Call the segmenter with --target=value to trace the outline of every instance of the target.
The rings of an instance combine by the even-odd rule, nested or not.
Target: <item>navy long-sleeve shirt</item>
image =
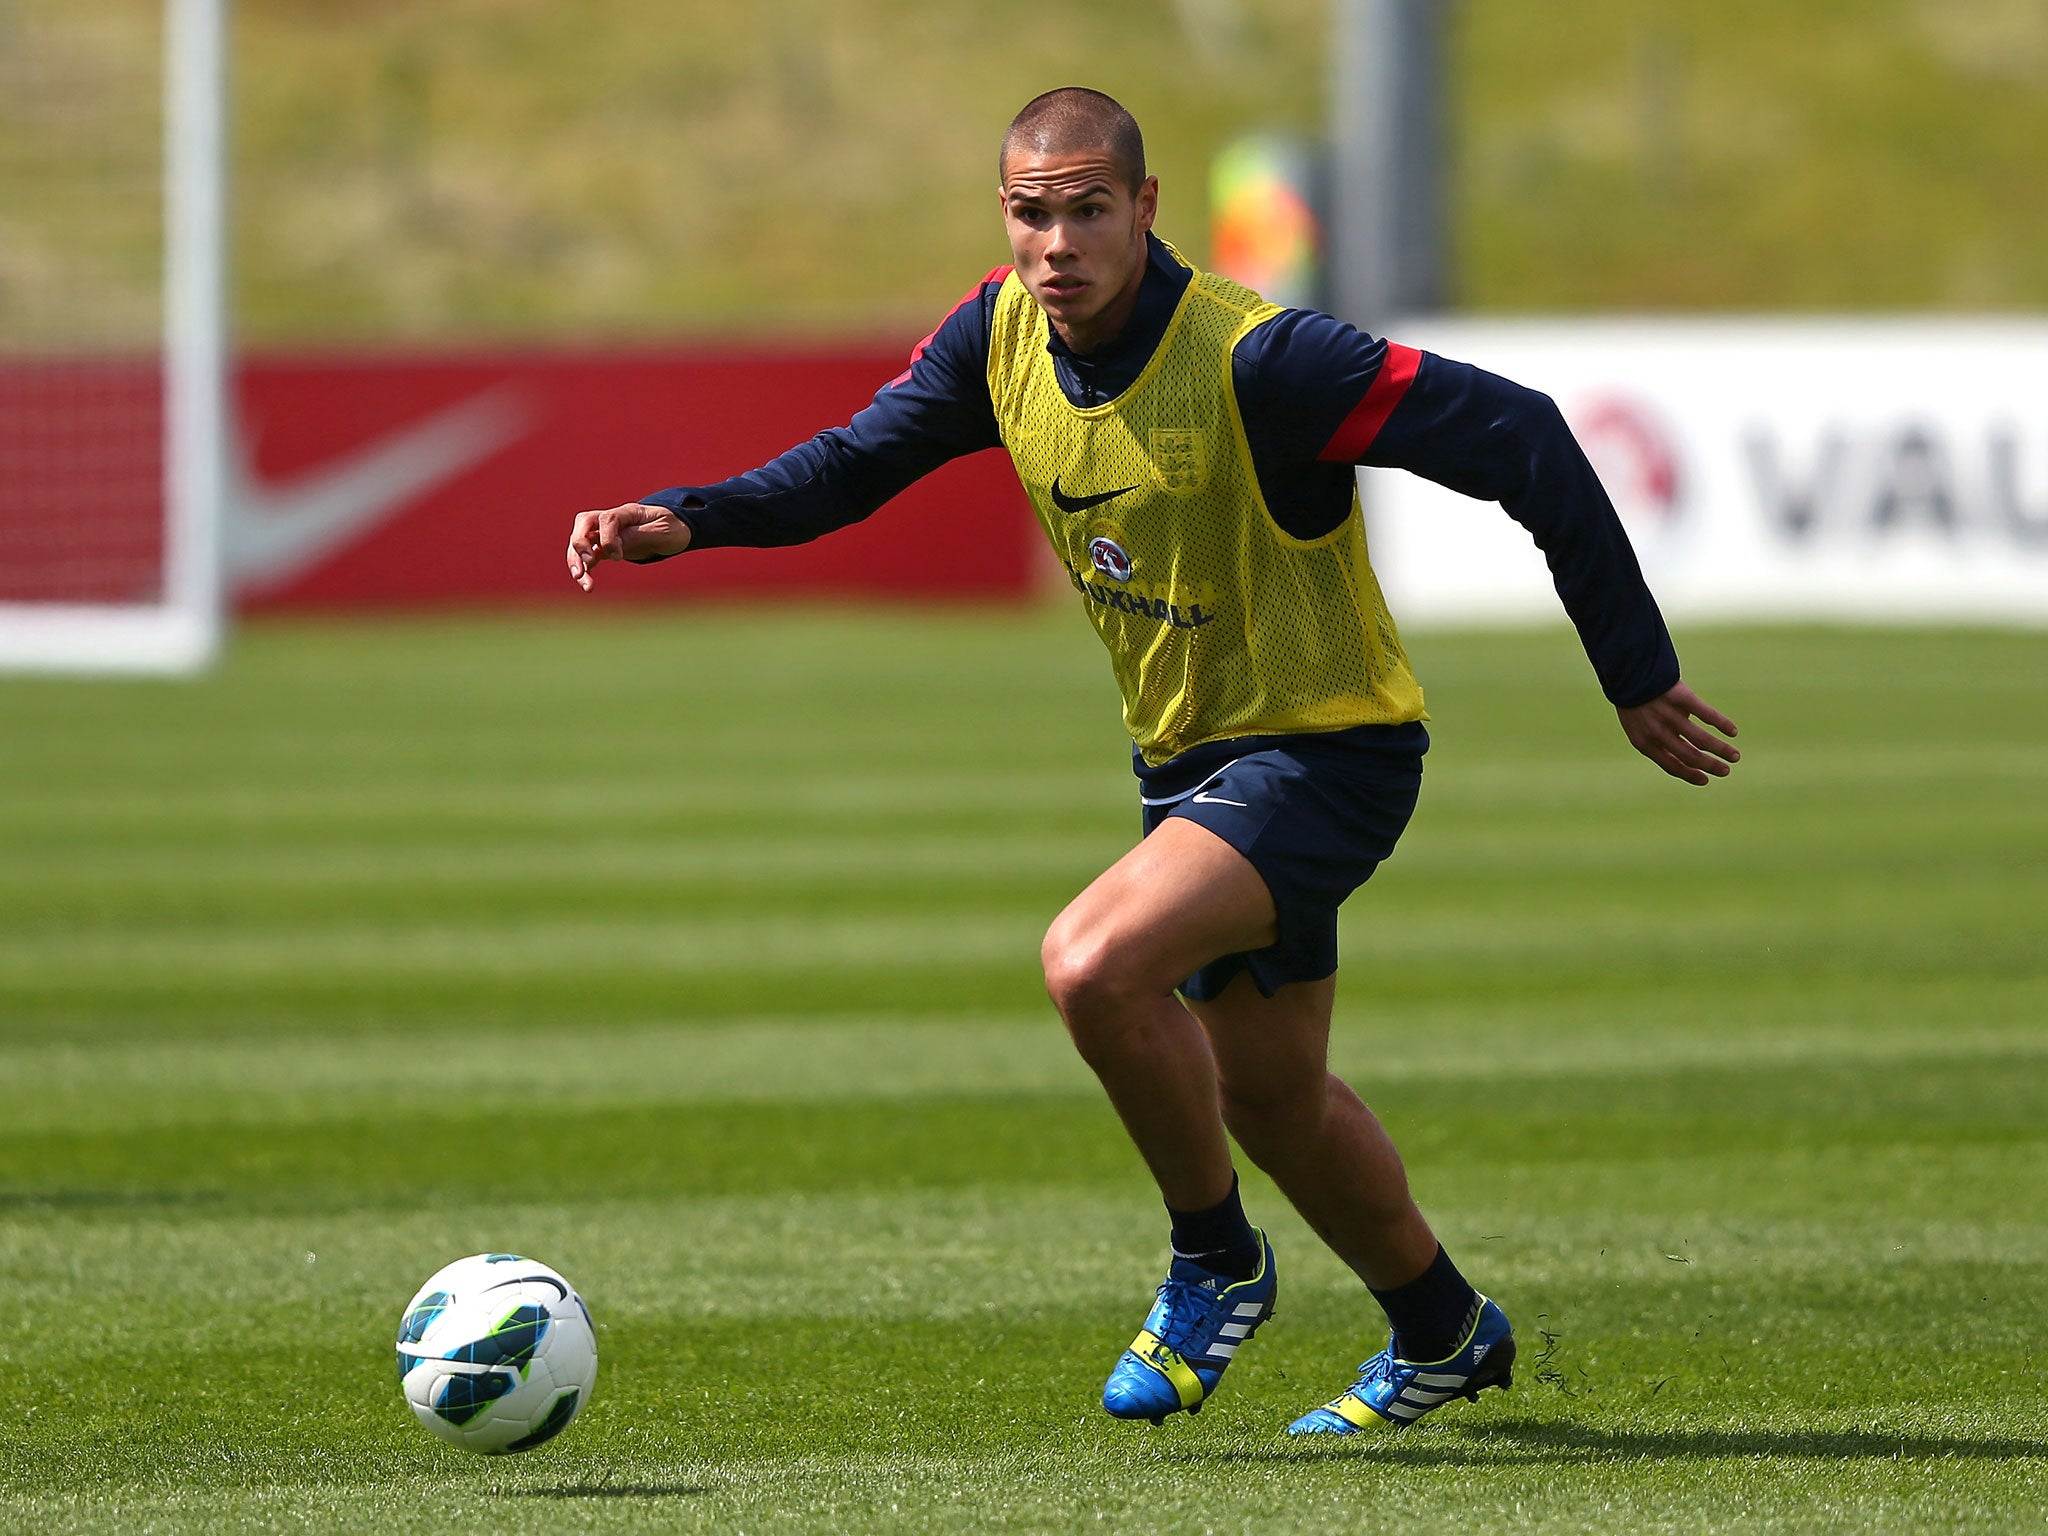
[[[1639,705],[1666,692],[1680,677],[1674,647],[1611,502],[1556,406],[1547,396],[1475,367],[1389,343],[1315,310],[1288,310],[1244,336],[1233,354],[1233,383],[1255,473],[1274,521],[1297,539],[1320,538],[1349,516],[1357,464],[1401,468],[1467,495],[1497,502],[1535,538],[1606,695],[1617,706]],[[691,548],[795,545],[863,519],[913,482],[952,459],[1001,443],[986,381],[991,320],[1007,267],[986,276],[913,352],[910,365],[845,426],[826,430],[756,470],[707,486],[666,488],[641,500],[673,511],[691,530]],[[1053,335],[1049,344],[1059,385],[1076,407],[1103,404],[1130,387],[1157,347],[1192,274],[1149,235],[1150,257],[1131,319],[1117,339],[1082,357]]]

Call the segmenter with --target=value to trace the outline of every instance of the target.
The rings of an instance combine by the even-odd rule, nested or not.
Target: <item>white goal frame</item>
[[[154,605],[0,602],[0,670],[189,674],[207,667],[219,650],[225,624],[220,532],[228,496],[228,395],[224,234],[226,205],[226,0],[164,0],[164,293],[163,384],[165,563],[162,601]]]

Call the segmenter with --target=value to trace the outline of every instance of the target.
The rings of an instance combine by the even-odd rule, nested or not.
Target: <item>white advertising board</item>
[[[1552,395],[1564,412],[1620,511],[1652,588],[1671,617],[2048,623],[2048,321],[1654,321],[1526,322],[1425,320],[1392,328],[1394,340],[1486,368]],[[1396,616],[1404,622],[1517,622],[1560,613],[1544,564],[1529,536],[1496,505],[1472,501],[1401,472],[1362,471],[1373,557]]]

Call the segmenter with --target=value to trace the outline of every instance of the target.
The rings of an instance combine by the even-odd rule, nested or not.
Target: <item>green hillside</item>
[[[1165,189],[1164,228],[1198,253],[1206,244],[1203,185],[1212,153],[1236,131],[1275,123],[1312,131],[1323,117],[1327,0],[1050,0],[961,6],[937,0],[782,0],[743,8],[692,0],[590,0],[572,7],[470,0],[432,6],[246,0],[242,36],[242,308],[250,334],[791,331],[916,335],[1005,250],[992,206],[992,149],[1009,114],[1038,89],[1083,82],[1118,93],[1141,118]],[[2048,6],[2028,0],[1586,0],[1569,10],[1505,0],[1470,0],[1455,9],[1453,56],[1457,293],[1477,308],[2027,307],[2048,298]]]
[[[993,146],[1010,112],[1038,89],[1079,81],[1120,94],[1142,118],[1165,186],[1165,228],[1199,257],[1206,245],[1203,180],[1218,145],[1248,127],[1317,128],[1324,115],[1329,0],[985,0],[773,0],[742,7],[702,0],[442,1],[239,0],[235,26],[238,315],[250,341],[564,335],[917,334],[979,273],[1005,256],[991,200]],[[2048,7],[2035,0],[1587,0],[1565,8],[1500,0],[1455,5],[1450,49],[1454,292],[1473,309],[2027,309],[2048,301]],[[132,71],[155,0],[6,0],[0,27],[0,336],[15,334],[78,284],[80,217],[105,220],[135,273],[148,271],[149,189],[81,175],[53,187],[12,170],[69,128],[78,100],[148,102]],[[34,85],[45,57],[59,58],[65,83],[54,97]]]
[[[2022,0],[1575,0],[1567,27],[1554,7],[1471,0],[1456,55],[1460,288],[1475,308],[1640,309],[2033,308],[2048,300],[2048,5]]]

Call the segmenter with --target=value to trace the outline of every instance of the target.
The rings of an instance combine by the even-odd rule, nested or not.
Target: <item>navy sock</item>
[[[1257,1273],[1263,1256],[1261,1245],[1242,1208],[1236,1176],[1225,1199],[1207,1210],[1187,1212],[1167,1208],[1172,1223],[1171,1244],[1176,1258],[1191,1260],[1205,1269],[1234,1280],[1248,1279]]]
[[[1472,1327],[1480,1302],[1477,1294],[1439,1244],[1431,1265],[1417,1278],[1391,1290],[1371,1290],[1391,1321],[1398,1357],[1418,1364],[1443,1360],[1457,1350]]]

